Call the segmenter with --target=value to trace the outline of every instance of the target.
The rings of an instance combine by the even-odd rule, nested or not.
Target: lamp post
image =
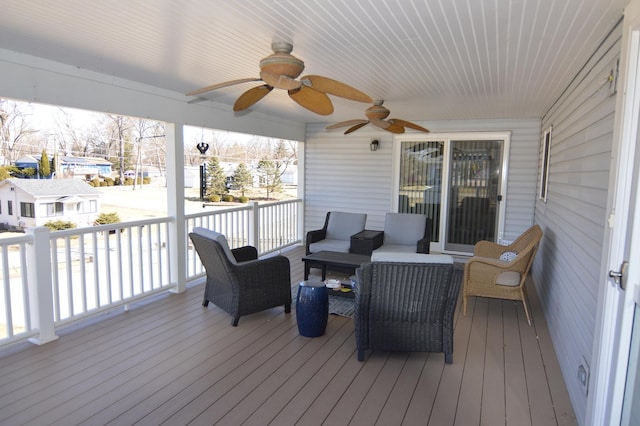
[[[201,201],[204,201],[206,193],[206,156],[206,152],[209,148],[209,144],[203,141],[202,141],[196,145],[196,147],[200,153],[203,161],[203,163],[200,167],[200,197]]]

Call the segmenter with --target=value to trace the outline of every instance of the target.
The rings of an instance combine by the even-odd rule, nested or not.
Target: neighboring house
[[[98,215],[100,192],[80,179],[46,179],[42,180],[10,178],[0,182],[0,223],[4,224],[6,228],[22,230],[28,227],[41,226],[50,221],[67,221],[75,223],[78,227],[91,226]]]
[[[195,188],[200,186],[200,166],[185,166],[184,169],[185,188]],[[298,165],[289,165],[282,175],[281,178],[282,183],[288,185],[296,185],[298,182]],[[220,162],[220,165],[224,171],[226,177],[232,177],[239,163]],[[255,164],[246,164],[254,178],[254,186],[258,188],[260,184],[257,169],[257,163]]]
[[[75,177],[91,179],[100,175],[105,176],[109,176],[112,172],[112,163],[102,158],[86,157],[60,156],[58,160],[59,162],[57,169],[59,177],[68,178]],[[39,162],[42,155],[29,155],[19,159],[14,164],[20,169],[28,168],[39,169]],[[53,155],[49,158],[53,161]]]

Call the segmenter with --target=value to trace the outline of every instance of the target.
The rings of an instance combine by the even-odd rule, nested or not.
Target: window
[[[7,203],[8,215],[12,216],[13,214],[13,207],[12,202],[10,199]]]
[[[82,214],[95,213],[97,212],[97,201],[95,200],[90,200],[86,201],[80,202],[76,204],[76,210],[77,212]]]
[[[32,203],[21,202],[20,205],[20,213],[22,217],[36,218],[35,217],[35,205],[36,204]]]
[[[547,199],[548,181],[550,149],[551,141],[551,134],[552,128],[551,126],[544,132],[544,136],[542,142],[542,157],[540,173],[539,199],[546,203]]]
[[[63,214],[63,204],[60,202],[57,202],[53,203],[48,203],[42,204],[41,211],[42,211],[42,215],[46,217],[55,216],[62,216]]]

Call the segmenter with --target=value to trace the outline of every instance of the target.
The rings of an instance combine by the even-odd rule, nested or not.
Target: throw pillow
[[[516,258],[517,254],[517,253],[509,251],[502,253],[501,257],[500,255],[500,260],[506,261],[510,261],[509,262]]]

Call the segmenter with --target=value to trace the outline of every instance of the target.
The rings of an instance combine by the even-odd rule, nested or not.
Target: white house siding
[[[536,201],[535,220],[543,228],[544,234],[533,270],[534,280],[577,418],[583,422],[587,399],[577,379],[577,372],[583,356],[590,363],[596,319],[599,276],[606,220],[605,208],[607,199],[614,123],[615,96],[610,96],[608,78],[611,71],[615,70],[621,47],[621,24],[611,34],[542,120],[542,131],[552,125],[547,202]]]
[[[368,212],[367,225],[368,229],[383,229],[384,214],[391,210],[393,202],[393,135],[369,125],[349,135],[334,131],[325,131],[325,125],[308,125],[306,141],[304,145],[305,230],[317,229],[322,226],[327,211]],[[514,120],[422,121],[418,123],[430,129],[432,133],[511,131],[511,141],[507,193],[503,194],[506,205],[504,239],[512,239],[533,223],[536,188],[537,164],[540,129],[540,121],[536,119]],[[380,150],[371,153],[369,146],[371,139],[380,140]]]

